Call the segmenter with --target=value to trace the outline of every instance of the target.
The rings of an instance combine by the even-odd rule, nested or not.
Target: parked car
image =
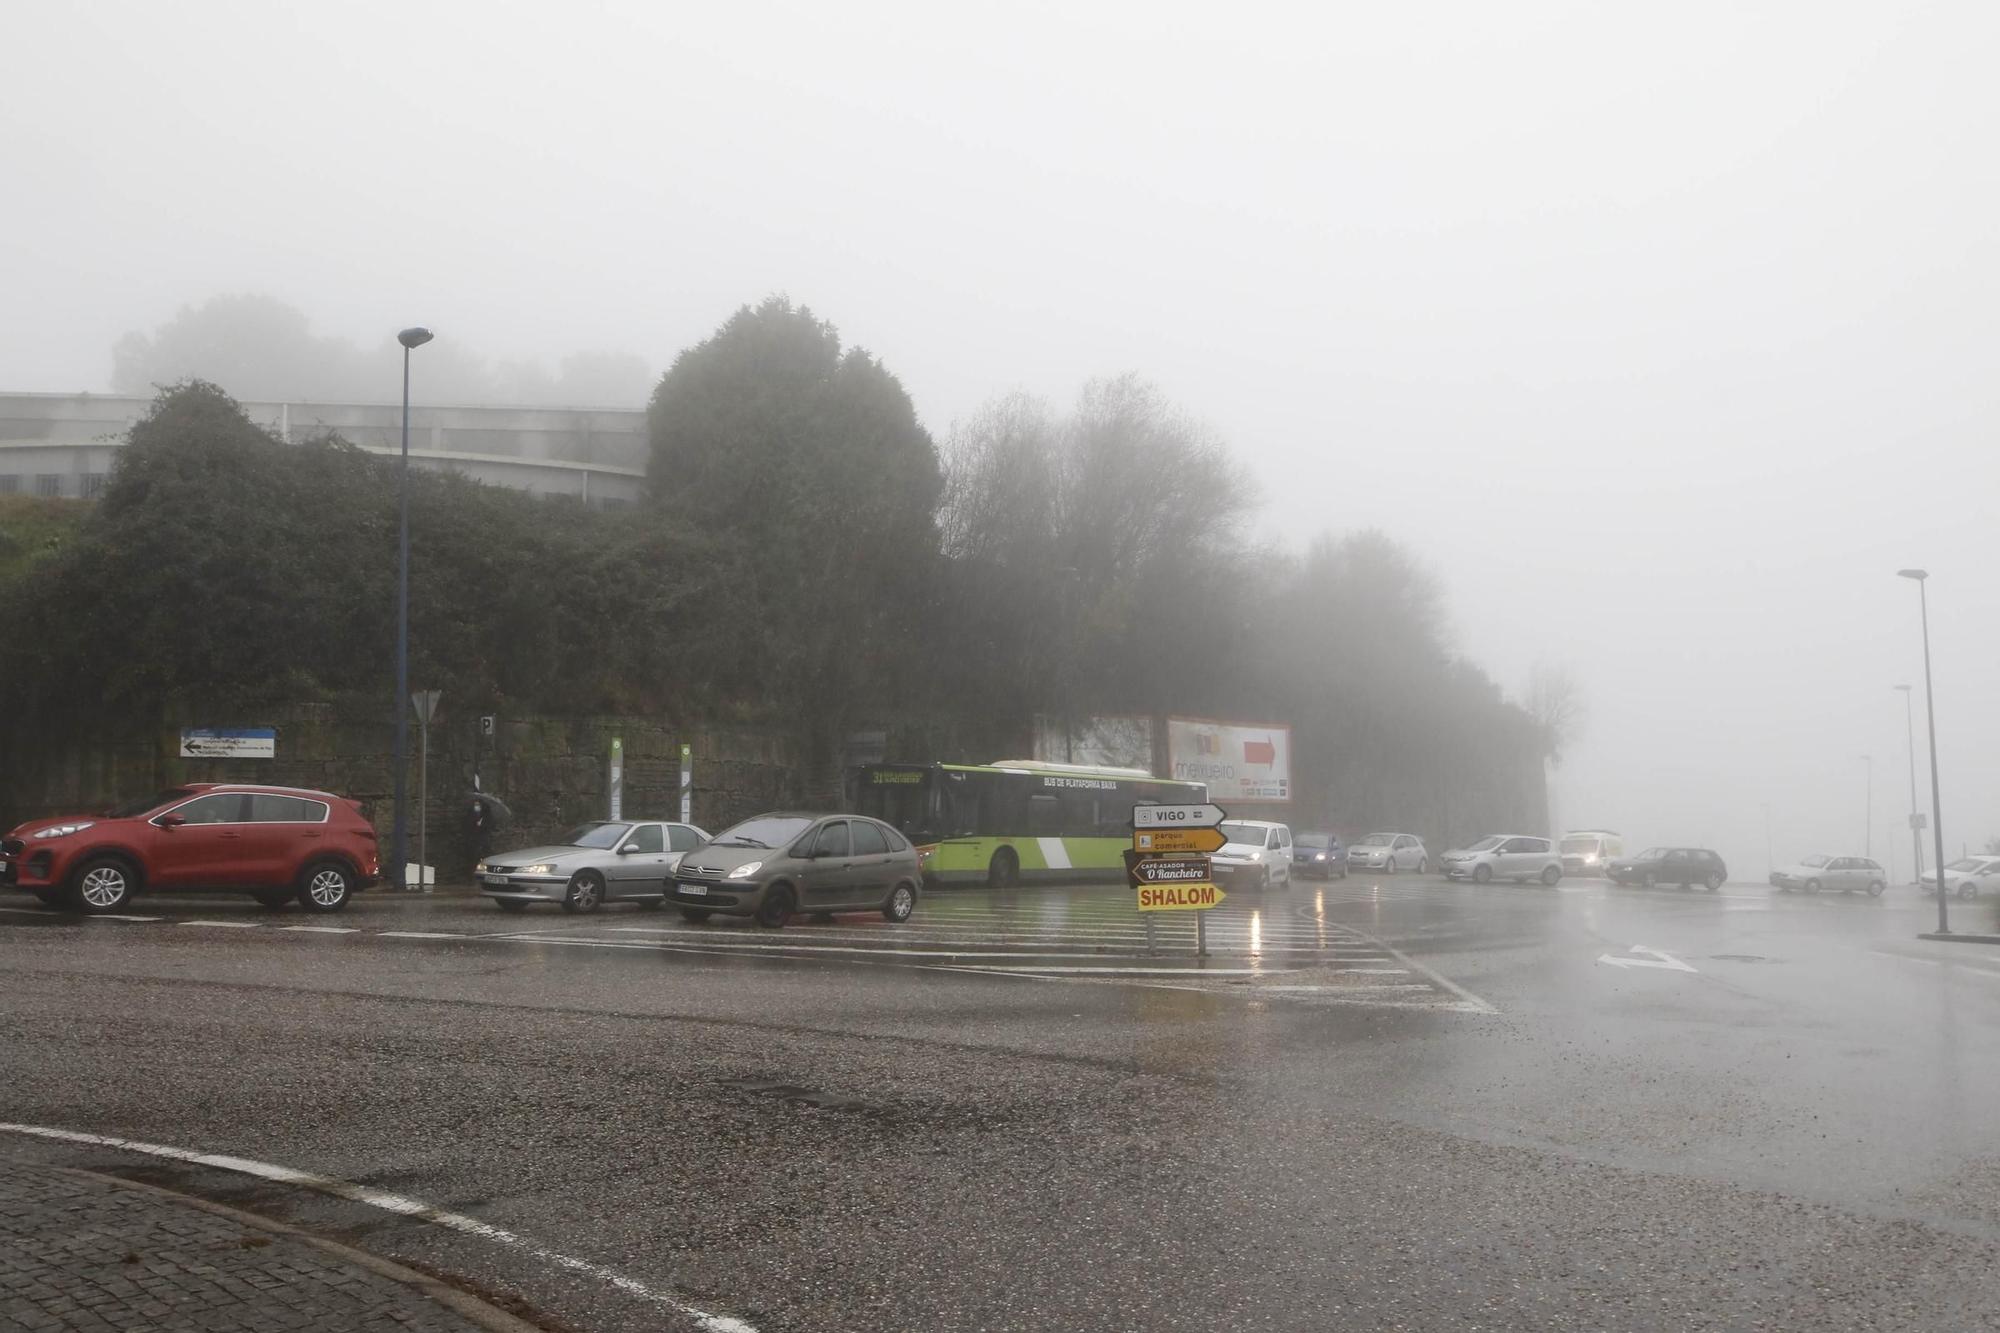
[[[1879,896],[1886,886],[1886,873],[1878,862],[1866,857],[1832,857],[1815,854],[1771,873],[1769,881],[1783,892],[1799,890],[1816,894],[1823,889],[1849,892],[1864,890],[1872,896]]]
[[[1611,863],[1624,856],[1621,834],[1606,830],[1577,830],[1565,834],[1560,841],[1559,848],[1565,875],[1603,875]]]
[[[1948,892],[1962,898],[1973,898],[1983,889],[2000,888],[2000,856],[1992,855],[1967,856],[1945,866],[1945,880]],[[1934,870],[1923,875],[1920,887],[1922,892],[1932,895],[1937,893],[1938,875]]]
[[[504,911],[521,912],[534,902],[554,902],[573,914],[594,912],[607,901],[629,900],[657,908],[667,898],[669,882],[682,856],[708,840],[707,833],[694,825],[661,821],[592,821],[578,826],[553,843],[488,857],[474,868],[482,893]]]
[[[860,816],[772,812],[743,820],[683,858],[676,869],[670,896],[685,919],[699,924],[715,914],[753,917],[759,925],[779,929],[798,911],[826,915],[837,911],[878,910],[892,923],[907,921],[916,906],[921,878],[920,854],[892,825]]]
[[[1292,863],[1292,872],[1323,879],[1347,877],[1346,850],[1336,834],[1307,832],[1297,834],[1294,840]]]
[[[1280,883],[1289,886],[1292,878],[1294,850],[1289,826],[1280,823],[1252,820],[1229,820],[1221,823],[1220,830],[1227,841],[1221,849],[1211,856],[1211,875],[1217,886],[1239,886],[1263,889]]]
[[[1693,848],[1648,848],[1630,858],[1612,861],[1608,868],[1609,877],[1618,884],[1651,888],[1658,884],[1677,884],[1684,888],[1700,885],[1711,891],[1718,891],[1727,878],[1727,868],[1719,854],[1709,850]]]
[[[1391,875],[1402,871],[1427,872],[1430,867],[1427,852],[1421,840],[1415,836],[1403,833],[1371,832],[1347,846],[1347,863],[1350,869],[1379,870]]]
[[[38,819],[20,825],[0,841],[0,886],[27,890],[47,905],[90,914],[120,911],[141,891],[177,889],[244,890],[273,910],[297,900],[308,911],[331,912],[344,908],[353,892],[375,883],[380,875],[377,835],[359,803],[324,791],[274,786],[196,783],[175,787],[102,813]]]
[[[1553,888],[1563,875],[1562,859],[1549,839],[1530,835],[1492,835],[1461,849],[1446,852],[1441,859],[1442,872],[1450,879],[1467,879],[1483,884],[1495,878],[1510,878],[1518,882],[1537,880]]]

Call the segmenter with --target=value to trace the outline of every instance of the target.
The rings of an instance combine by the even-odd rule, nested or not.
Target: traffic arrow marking
[[[1697,969],[1665,952],[1645,946],[1633,945],[1630,950],[1631,955],[1648,955],[1648,957],[1636,957],[1624,955],[1602,954],[1597,961],[1624,968],[1639,967],[1697,973]]]

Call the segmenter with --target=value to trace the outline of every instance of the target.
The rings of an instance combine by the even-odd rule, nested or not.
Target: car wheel
[[[1656,887],[1657,879],[1656,874],[1650,870],[1643,873],[1638,880],[1641,888],[1650,890]]]
[[[1471,877],[1476,884],[1484,885],[1491,881],[1493,872],[1489,865],[1481,863],[1473,868]]]
[[[1416,873],[1420,874],[1428,874],[1429,868],[1427,857],[1421,857],[1416,867]]]
[[[72,876],[66,898],[66,905],[72,910],[88,914],[95,914],[115,911],[129,904],[134,888],[134,875],[128,864],[114,858],[100,857],[85,862]]]
[[[1871,881],[1867,887],[1867,893],[1872,897],[1879,897],[1884,891],[1886,886],[1883,882],[1879,881]]]
[[[527,901],[522,899],[494,898],[493,901],[498,908],[504,912],[517,914],[524,912],[528,906]]]
[[[1806,892],[1815,894],[1821,891],[1821,883],[1816,879],[1810,879],[1805,883],[1804,888]]]
[[[1017,854],[1010,848],[1003,848],[995,853],[989,864],[987,883],[990,888],[1011,888],[1019,882],[1019,863]]]
[[[679,911],[680,916],[686,921],[692,924],[704,924],[711,918],[711,912],[705,909],[682,907]]]
[[[1344,881],[1348,876],[1349,872],[1346,865],[1342,864],[1339,869],[1338,878]]]
[[[1718,872],[1711,871],[1704,880],[1705,889],[1712,892],[1718,892],[1724,881],[1723,875]]]
[[[796,908],[796,899],[793,891],[788,885],[774,885],[767,890],[755,914],[756,924],[771,929],[779,929],[785,926]]]
[[[352,892],[352,877],[345,867],[336,862],[323,861],[310,864],[301,876],[298,899],[302,907],[311,912],[329,913],[341,910],[347,906]]]
[[[561,904],[564,910],[573,913],[595,913],[603,903],[605,887],[604,881],[600,873],[593,870],[584,870],[578,872],[570,881]]]
[[[1392,855],[1385,858],[1384,873],[1390,875],[1395,875],[1397,872],[1396,858]]]
[[[1957,896],[1962,899],[1970,899],[1976,897],[1976,887],[1970,882],[1965,882],[1960,885],[1957,891]],[[1877,890],[1871,889],[1871,893]]]
[[[1271,884],[1270,868],[1266,867],[1261,869],[1258,881],[1255,887],[1260,892],[1268,890]]]
[[[254,890],[252,895],[256,902],[267,909],[275,910],[284,908],[298,898],[300,892],[296,886]]]
[[[907,921],[913,912],[917,897],[915,887],[908,883],[899,883],[892,891],[882,910],[884,918],[892,923],[901,923]]]
[[[1540,878],[1542,884],[1549,887],[1555,887],[1561,878],[1561,873],[1554,865],[1545,868]]]

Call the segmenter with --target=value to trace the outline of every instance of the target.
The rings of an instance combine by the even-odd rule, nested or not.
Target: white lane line
[[[1296,969],[1254,968],[1211,968],[1197,967],[1192,962],[1186,967],[1046,966],[1025,965],[1021,966],[962,964],[951,970],[1008,974],[1063,975],[1096,974],[1135,976],[1257,976],[1292,971]]]
[[[464,1215],[450,1212],[409,1196],[393,1194],[342,1180],[256,1160],[50,1127],[0,1122],[0,1132],[126,1151],[208,1167],[320,1192],[521,1250],[567,1270],[596,1278],[623,1292],[693,1319],[706,1333],[759,1333],[748,1321],[702,1309],[603,1266],[547,1248],[517,1234]]]
[[[204,927],[256,929],[264,923],[252,921],[185,920],[174,923],[182,927]]]
[[[331,926],[307,925],[290,925],[276,928],[283,931],[309,933],[344,934],[359,933],[359,928]]]
[[[154,916],[103,913],[95,915],[97,919],[135,922],[158,922],[165,918]],[[60,915],[46,908],[0,907],[0,912],[45,917]]]
[[[412,931],[375,931],[377,938],[432,939],[465,939],[474,937],[459,933]]]
[[[1472,1012],[1493,1015],[1499,1014],[1498,1008],[1463,987],[1383,941],[1364,935],[1357,931],[1356,935],[1368,941],[1407,967],[1425,977],[1434,984],[1458,997]]]
[[[854,955],[886,959],[965,959],[1068,958],[1092,955],[1086,950],[1037,951],[1008,948],[941,950],[921,950],[892,947],[868,948],[801,943],[772,942],[763,944],[701,941],[698,937],[668,941],[618,941],[598,939],[539,936],[515,938],[504,934],[464,937],[512,942],[637,950],[663,950],[693,952],[748,952],[793,955]]]

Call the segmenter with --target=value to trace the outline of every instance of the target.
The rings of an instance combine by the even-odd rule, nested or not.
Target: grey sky
[[[1090,375],[1138,369],[1231,439],[1269,497],[1259,537],[1296,545],[1321,528],[1376,524],[1420,551],[1448,584],[1460,643],[1510,687],[1541,657],[1571,665],[1590,694],[1590,731],[1559,778],[1559,820],[1722,846],[1739,873],[1761,874],[1767,801],[1779,857],[1862,842],[1862,752],[1876,755],[1876,854],[1908,801],[1898,680],[1921,682],[1914,591],[1893,569],[1932,568],[1948,838],[1976,843],[2000,829],[2000,583],[1994,561],[1996,102],[2000,8],[1989,4],[992,5],[197,3],[14,6],[0,25],[0,179],[7,183],[0,376],[11,388],[102,388],[114,339],[219,291],[263,290],[308,310],[320,331],[370,342],[419,320],[489,356],[544,358],[600,346],[667,360],[742,303],[781,290],[828,316],[902,375],[934,431],[1010,387],[1066,398]]]

